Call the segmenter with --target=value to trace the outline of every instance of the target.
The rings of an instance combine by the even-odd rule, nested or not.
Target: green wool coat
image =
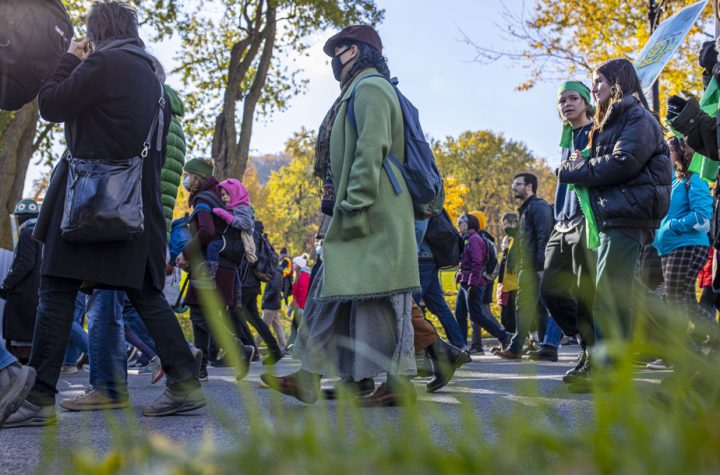
[[[167,138],[167,153],[166,160],[161,171],[161,190],[163,209],[166,222],[166,231],[169,236],[174,208],[180,182],[182,177],[186,151],[186,143],[180,119],[184,114],[184,106],[176,91],[167,85],[163,85],[170,100],[172,112],[172,116]]]
[[[336,198],[334,215],[323,244],[325,270],[319,299],[340,301],[371,299],[416,291],[419,287],[419,275],[412,202],[400,170],[393,168],[403,190],[399,195],[395,193],[387,173],[383,168],[383,161],[391,152],[399,161],[404,162],[404,129],[402,112],[394,88],[384,78],[362,78],[379,72],[371,68],[360,73],[345,93],[332,129],[330,143],[330,157]],[[361,81],[356,89],[354,104],[357,132],[346,119],[348,103],[353,87]]]

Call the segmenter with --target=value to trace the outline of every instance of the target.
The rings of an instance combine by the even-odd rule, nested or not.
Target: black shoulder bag
[[[143,161],[148,155],[156,129],[157,152],[162,150],[162,136],[164,125],[164,90],[160,83],[160,96],[150,130],[139,155],[128,159],[119,160],[101,159],[85,160],[67,155],[68,171],[65,201],[61,225],[61,235],[65,240],[81,243],[90,243],[133,240],[144,233],[144,219],[142,193],[142,179]]]

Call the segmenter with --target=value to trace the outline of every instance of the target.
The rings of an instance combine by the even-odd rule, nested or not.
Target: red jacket
[[[716,251],[711,248],[709,253],[709,257],[705,265],[699,273],[698,276],[698,287],[711,287],[713,279],[712,272],[712,268],[714,255]]]
[[[304,309],[309,291],[310,283],[310,274],[305,271],[301,271],[298,278],[297,282],[293,284],[292,290],[293,300],[297,304],[299,308]]]

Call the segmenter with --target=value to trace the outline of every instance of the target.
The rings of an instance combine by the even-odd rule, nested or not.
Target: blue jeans
[[[547,326],[545,330],[545,334],[542,343],[544,345],[553,347],[557,349],[559,347],[563,334],[561,329],[552,317],[548,318]]]
[[[90,356],[90,385],[105,395],[113,399],[127,399],[127,353],[125,347],[125,340],[123,318],[123,304],[125,297],[125,293],[121,291],[109,290],[95,290],[87,302],[87,313],[89,318]]]
[[[467,319],[469,314],[470,320],[486,330],[495,337],[502,343],[507,341],[512,337],[509,333],[505,331],[496,318],[489,318],[483,310],[483,301],[485,286],[470,286],[466,284],[461,284],[458,294],[455,314],[462,333],[467,341],[468,327]]]
[[[154,341],[150,335],[149,331],[136,309],[132,305],[128,298],[126,296],[123,305],[123,314],[124,324],[128,326],[137,336],[152,352],[153,356],[157,351]]]
[[[5,347],[0,346],[0,370],[4,369],[17,361],[15,357],[4,348]]]
[[[420,259],[419,263],[421,291],[412,296],[418,305],[421,300],[423,300],[428,310],[437,317],[444,329],[448,339],[451,344],[461,349],[466,348],[466,341],[462,335],[461,328],[456,320],[445,299],[438,276],[439,269],[433,260],[425,259]]]
[[[78,292],[75,303],[74,319],[72,325],[69,338],[68,346],[65,353],[64,364],[71,365],[75,365],[81,353],[88,354],[88,335],[82,325],[83,318],[85,314],[87,296],[85,294]]]

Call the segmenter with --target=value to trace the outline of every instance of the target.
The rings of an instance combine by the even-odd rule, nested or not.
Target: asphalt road
[[[284,423],[283,412],[277,410],[277,401],[270,390],[261,387],[259,377],[266,369],[255,362],[249,375],[239,386],[253,394],[258,401],[247,406],[230,368],[210,368],[210,379],[204,386],[209,407],[188,415],[162,418],[146,418],[141,415],[141,407],[162,394],[162,384],[150,386],[147,375],[129,375],[132,408],[129,415],[119,411],[111,413],[79,413],[65,412],[58,408],[58,425],[56,431],[39,428],[0,429],[0,474],[24,474],[37,470],[43,473],[54,473],[57,466],[37,466],[44,458],[51,457],[54,450],[90,449],[98,454],[105,454],[113,446],[113,437],[119,433],[131,437],[152,432],[160,433],[191,451],[211,438],[215,447],[231,447],[239,441],[219,420],[229,420],[238,434],[251,437],[247,410],[258,411],[276,426]],[[492,356],[473,356],[473,361],[462,367],[448,386],[437,393],[429,394],[423,389],[427,379],[416,379],[419,403],[428,409],[431,430],[439,444],[443,443],[441,423],[435,418],[440,417],[451,424],[458,424],[463,416],[461,409],[464,404],[470,404],[478,418],[483,421],[507,414],[519,415],[536,413],[549,405],[572,428],[580,428],[592,422],[592,410],[589,395],[569,394],[561,380],[562,374],[573,366],[578,346],[561,348],[561,360],[556,363],[545,363],[504,361]],[[60,398],[71,397],[81,392],[87,383],[88,373],[82,372],[64,377],[59,382]],[[399,419],[402,408],[363,409],[366,424],[372,427],[374,421],[392,422]],[[301,414],[308,409],[302,402],[282,396],[284,414]],[[277,374],[286,374],[298,368],[298,362],[286,357],[276,367]],[[534,383],[534,392],[518,390],[525,383]],[[332,419],[335,402],[322,401],[318,403],[327,405]],[[483,424],[488,436],[492,437],[492,424]],[[647,373],[648,378],[660,376]]]

